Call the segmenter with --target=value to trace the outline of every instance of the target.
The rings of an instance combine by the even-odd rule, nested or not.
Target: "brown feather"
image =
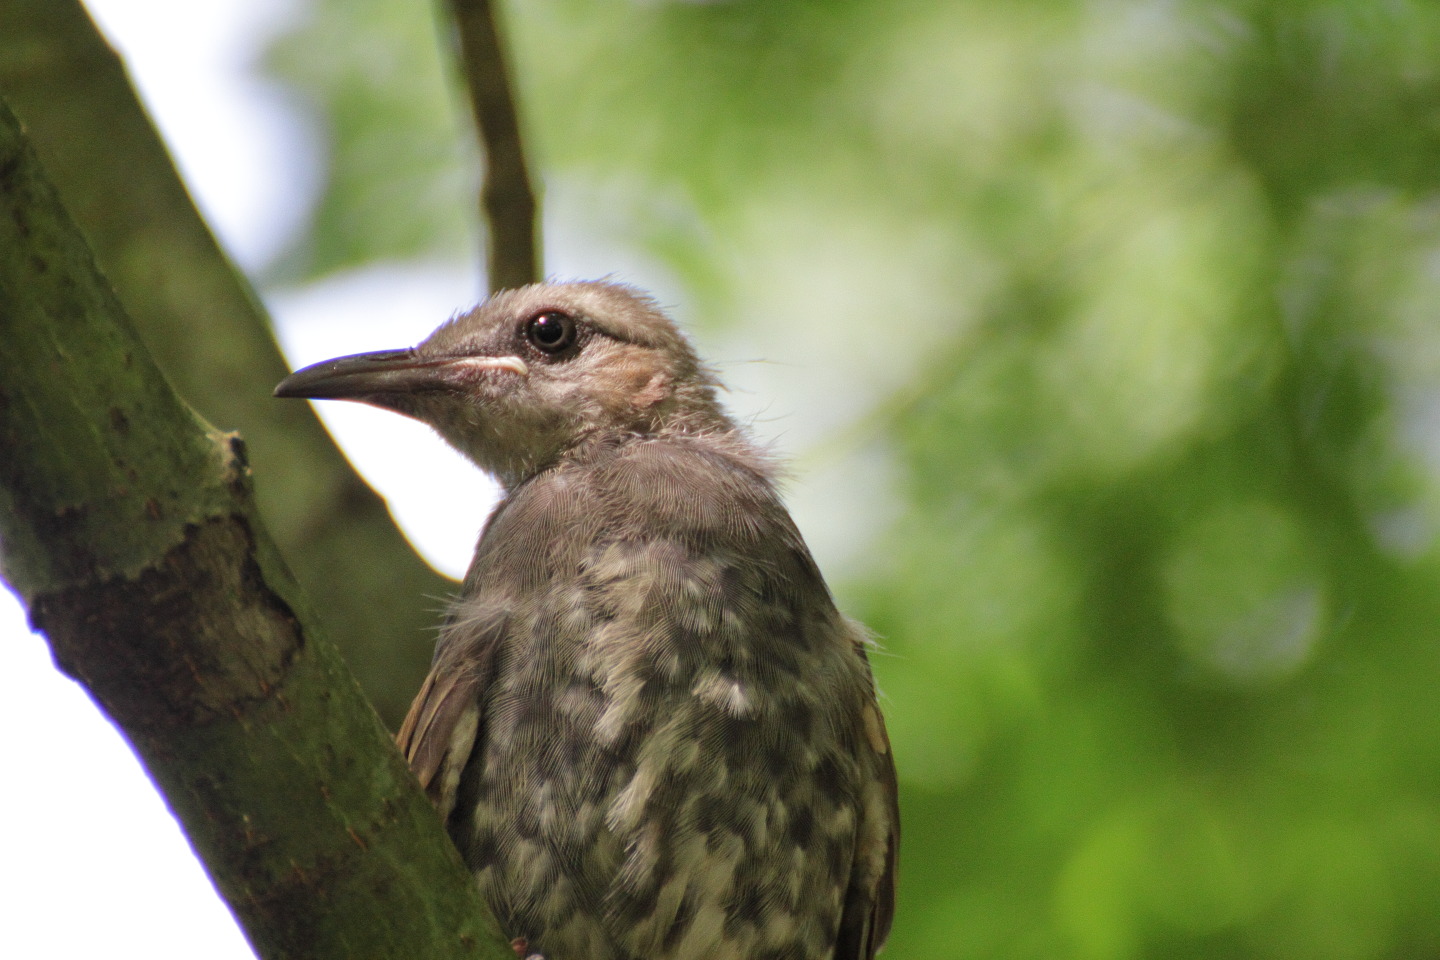
[[[454,805],[456,785],[479,734],[479,708],[483,692],[493,673],[494,655],[504,638],[504,616],[486,625],[466,624],[473,637],[471,643],[443,645],[396,736],[397,745],[443,819],[448,817]]]

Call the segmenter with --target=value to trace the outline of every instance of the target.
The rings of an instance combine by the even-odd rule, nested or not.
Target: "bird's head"
[[[416,347],[346,356],[308,366],[280,382],[275,396],[359,401],[395,411],[429,424],[447,441],[510,488],[556,459],[562,452],[589,438],[610,434],[725,431],[733,427],[715,399],[716,381],[679,331],[650,298],[627,286],[600,282],[533,285],[499,293],[471,311],[447,321]]]

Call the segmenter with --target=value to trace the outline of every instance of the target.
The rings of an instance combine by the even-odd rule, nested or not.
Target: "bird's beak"
[[[418,355],[413,349],[372,352],[341,357],[311,365],[293,373],[278,384],[274,391],[276,397],[294,398],[371,400],[378,397],[451,389],[463,389],[488,371],[506,371],[527,377],[529,370],[523,360],[515,356],[456,356],[426,357]]]

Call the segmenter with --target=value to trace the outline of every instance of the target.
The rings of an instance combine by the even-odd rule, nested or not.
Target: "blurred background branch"
[[[487,276],[490,292],[522,286],[541,280],[541,260],[536,227],[537,204],[526,164],[518,111],[505,50],[499,35],[496,14],[489,0],[448,0],[458,46],[457,61],[472,110],[482,158],[479,218],[487,232]]]
[[[246,280],[214,242],[128,81],[124,68],[77,0],[5,0],[0,5],[0,95],[10,101],[144,341],[176,388],[209,422],[244,435],[259,482],[255,494],[263,517],[375,706],[393,730],[425,674],[433,644],[434,613],[422,600],[447,593],[451,586],[418,558],[394,527],[383,503],[345,461],[307,405],[274,403],[268,392],[289,370],[274,341],[264,308]]]

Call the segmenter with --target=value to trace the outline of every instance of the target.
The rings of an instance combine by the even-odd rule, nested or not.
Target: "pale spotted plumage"
[[[441,637],[434,666],[398,737],[506,932],[553,960],[860,960],[874,956],[891,924],[898,829],[893,768],[859,629],[840,616],[801,538],[775,493],[766,461],[715,404],[712,381],[664,315],[636,292],[606,283],[530,287],[503,296],[448,325],[410,355],[432,366],[436,357],[514,356],[521,362],[436,389],[379,392],[374,379],[336,389],[333,375],[317,389],[297,373],[307,394],[362,398],[423,419],[507,483]],[[545,310],[576,318],[587,339],[563,357],[525,349],[525,323]]]

